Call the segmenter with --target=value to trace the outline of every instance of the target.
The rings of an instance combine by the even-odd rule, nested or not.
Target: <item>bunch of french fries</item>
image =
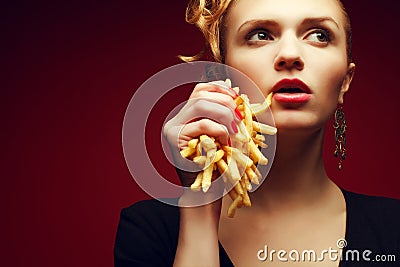
[[[226,188],[231,188],[228,193],[232,200],[228,210],[228,217],[234,217],[237,208],[246,207],[251,207],[251,201],[248,193],[252,188],[252,184],[258,185],[261,178],[261,174],[257,168],[257,164],[264,165],[268,164],[268,160],[261,152],[259,148],[266,148],[265,138],[263,134],[272,135],[276,134],[277,130],[275,127],[255,121],[256,116],[266,111],[271,104],[272,93],[267,97],[263,103],[251,104],[246,94],[242,94],[235,99],[238,110],[241,112],[243,119],[238,125],[238,133],[231,137],[231,142],[232,146],[222,145],[212,137],[206,135],[202,135],[188,142],[188,146],[180,151],[182,157],[193,161],[202,168],[191,186],[191,191],[200,191],[207,192],[211,185],[213,173],[217,171],[216,176],[222,175],[223,180],[226,184]],[[224,82],[231,87],[230,79]],[[234,90],[239,93],[239,88],[235,86]]]

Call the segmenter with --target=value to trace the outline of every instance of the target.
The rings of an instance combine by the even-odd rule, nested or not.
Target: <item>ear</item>
[[[349,90],[350,84],[353,78],[355,71],[355,65],[354,63],[350,63],[348,66],[347,72],[345,77],[342,83],[341,89],[339,95],[338,102],[339,104],[343,104],[344,94]]]

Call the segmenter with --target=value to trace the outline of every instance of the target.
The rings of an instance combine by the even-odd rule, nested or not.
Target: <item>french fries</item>
[[[189,141],[188,146],[180,151],[182,157],[191,160],[202,168],[197,177],[191,186],[191,191],[200,191],[207,192],[211,185],[213,172],[218,172],[217,177],[221,175],[227,187],[232,188],[228,193],[232,201],[228,209],[228,217],[234,217],[236,210],[243,206],[250,207],[251,203],[249,192],[252,188],[252,184],[258,185],[261,178],[261,174],[258,170],[256,164],[264,165],[268,164],[268,160],[261,152],[259,147],[266,148],[265,137],[261,134],[274,135],[278,132],[275,127],[255,121],[254,118],[268,109],[271,104],[272,93],[266,97],[264,102],[257,104],[250,104],[247,95],[242,94],[235,99],[238,110],[242,113],[243,119],[238,126],[239,133],[231,137],[233,146],[228,146],[222,145],[212,137],[206,135],[202,135]],[[239,88],[235,87],[234,90],[238,92]],[[226,83],[230,84],[230,80],[226,80]]]

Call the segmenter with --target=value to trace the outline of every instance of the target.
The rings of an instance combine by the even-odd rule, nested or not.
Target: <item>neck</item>
[[[274,161],[270,171],[266,179],[260,187],[252,195],[252,199],[258,199],[254,203],[261,203],[273,206],[279,206],[286,205],[293,207],[314,202],[318,200],[331,187],[332,183],[327,176],[322,157],[323,130],[309,134],[296,133],[296,135],[290,134],[280,133],[277,138],[277,147]]]

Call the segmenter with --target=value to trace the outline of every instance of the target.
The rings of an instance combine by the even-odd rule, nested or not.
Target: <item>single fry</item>
[[[212,149],[215,149],[216,147],[216,145],[213,139],[206,135],[201,135],[200,137],[200,141],[202,145],[202,147],[206,152]]]
[[[197,175],[197,176],[194,182],[191,186],[191,190],[196,192],[199,191],[200,191],[201,186],[203,178],[203,172],[199,172]]]
[[[264,101],[264,102],[257,104],[251,104],[251,109],[253,117],[254,116],[256,116],[264,112],[268,109],[269,106],[267,100]]]
[[[233,218],[235,214],[236,210],[240,204],[241,204],[243,200],[241,196],[239,195],[231,204],[228,209],[228,217]]]
[[[247,142],[248,138],[247,139],[247,135],[245,135],[240,132],[239,132],[231,137],[232,139],[233,140],[239,143]]]
[[[224,155],[226,153],[221,149],[219,149],[216,153],[214,158],[213,161],[214,163],[220,161]]]
[[[238,96],[235,100],[236,105],[239,106],[244,103],[242,96]]]
[[[254,129],[258,132],[263,133],[261,134],[275,135],[277,132],[277,128],[269,125],[254,121],[252,123]]]
[[[227,177],[232,184],[234,184],[236,181],[232,178],[232,174],[231,174],[228,166],[224,159],[221,159],[216,163],[219,171],[222,176],[223,174],[223,177]]]
[[[228,192],[228,193],[232,200],[234,200],[240,195],[233,189]]]
[[[197,156],[193,158],[193,162],[194,162],[200,166],[204,167],[206,160],[206,156]]]
[[[206,153],[206,163],[205,163],[207,167],[210,163],[212,163],[215,157],[216,153],[216,148],[213,148],[209,149]]]
[[[228,168],[231,174],[233,181],[236,182],[240,180],[241,176],[239,172],[238,166],[237,165],[236,160],[232,159],[228,152],[227,158],[228,162]]]
[[[241,182],[237,182],[234,187],[234,188],[238,195],[243,195],[244,193],[243,189],[240,183]]]
[[[243,201],[243,205],[247,207],[250,207],[251,205],[251,203],[248,193],[245,183],[244,179],[243,181],[242,179],[240,182],[242,189],[243,187],[243,192],[244,192],[242,196]]]
[[[262,176],[260,172],[254,164],[251,168],[254,172],[256,174],[256,178],[253,179],[255,180],[251,180],[252,182],[253,183],[257,185],[259,185],[259,180],[262,179]]]
[[[270,107],[272,103],[273,92],[271,92],[266,98],[266,102],[268,107]]]
[[[247,96],[243,94],[242,93],[242,97],[244,101],[243,107],[244,105],[244,122],[248,135],[252,136],[251,135],[253,131],[252,116],[252,112],[251,112],[249,100]]]
[[[257,147],[253,141],[254,140],[250,140],[249,145],[250,154],[250,158],[256,163],[258,162],[259,164],[264,165],[268,164],[268,160],[261,152]]]
[[[196,147],[198,143],[199,139],[196,138],[191,140],[188,142],[188,147],[193,148],[193,149],[196,148]]]
[[[184,148],[184,149],[180,151],[180,153],[183,158],[187,158],[192,155],[196,152],[196,149],[195,148],[188,147]]]
[[[245,172],[247,177],[248,177],[248,179],[255,184],[258,184],[259,180],[258,182],[258,178],[256,174],[252,169],[253,168],[247,168]]]
[[[207,192],[210,186],[211,186],[211,182],[213,170],[214,163],[211,163],[203,172],[203,177],[201,185],[202,187],[203,192]]]
[[[244,177],[244,179],[243,179],[245,183],[245,186],[247,190],[248,191],[252,190],[252,186],[249,180],[249,178],[245,172]]]
[[[261,141],[258,139],[253,137],[253,142],[258,146],[262,148],[266,148],[268,147],[267,144],[262,141]]]
[[[253,161],[247,156],[241,152],[241,151],[236,148],[231,147],[227,146],[224,146],[223,149],[232,155],[232,156],[236,161],[236,162],[244,168],[249,168],[253,165]]]
[[[196,156],[202,156],[202,147],[201,142],[198,142],[197,146],[196,147]]]
[[[264,135],[260,134],[256,134],[253,139],[256,139],[262,142],[266,142],[264,141],[266,140]]]

